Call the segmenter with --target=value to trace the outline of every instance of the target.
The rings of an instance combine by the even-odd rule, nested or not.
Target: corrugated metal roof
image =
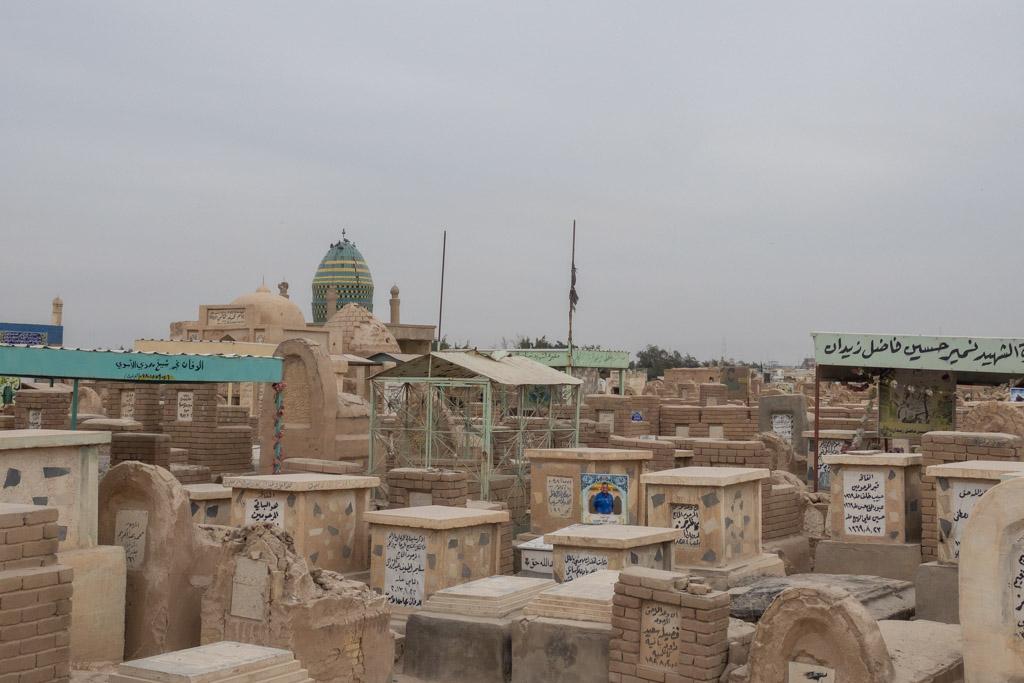
[[[504,356],[499,359],[474,351],[447,352],[436,351],[374,376],[374,379],[410,377],[433,377],[453,379],[483,377],[499,384],[514,386],[529,385],[582,385],[581,380],[543,365],[523,356]]]

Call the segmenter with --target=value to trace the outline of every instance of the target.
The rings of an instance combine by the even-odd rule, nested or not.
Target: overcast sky
[[[129,346],[135,338],[167,338],[170,321],[196,319],[199,304],[220,304],[286,277],[293,299],[310,319],[311,279],[328,246],[346,229],[372,268],[377,316],[386,320],[390,285],[401,287],[403,323],[437,323],[442,230],[449,231],[443,333],[483,348],[519,334],[565,340],[572,220],[577,219],[578,293],[575,341],[634,352],[649,342],[703,358],[727,356],[794,362],[811,353],[811,330],[1024,337],[1014,282],[1021,272],[1024,136],[1024,4],[1018,2],[734,3],[596,1],[539,3],[5,2],[0,9],[0,320],[48,324],[51,298],[62,296],[67,346]]]

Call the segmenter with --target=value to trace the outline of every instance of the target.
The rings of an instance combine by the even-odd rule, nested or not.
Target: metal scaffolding
[[[526,524],[529,508],[529,463],[522,454],[528,448],[575,447],[578,443],[579,410],[582,397],[582,381],[524,358],[500,354],[485,355],[474,352],[436,352],[373,377],[371,385],[369,472],[378,477],[397,467],[437,467],[467,472],[471,497],[507,502],[517,528]]]

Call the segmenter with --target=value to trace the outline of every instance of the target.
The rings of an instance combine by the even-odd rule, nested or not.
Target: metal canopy
[[[547,386],[584,384],[581,380],[543,365],[525,357],[498,353],[487,355],[474,351],[460,352],[436,351],[374,376],[375,379],[428,378],[464,379],[482,377],[500,385],[513,386],[539,385]]]
[[[0,345],[0,375],[15,376],[165,383],[258,382],[280,382],[282,374],[282,358],[204,354],[173,354],[110,350],[86,350],[38,346]]]

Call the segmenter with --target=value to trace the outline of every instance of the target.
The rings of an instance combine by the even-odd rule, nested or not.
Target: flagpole
[[[569,310],[568,345],[568,355],[567,374],[572,375],[572,362],[573,340],[572,329],[573,315],[578,298],[575,288],[576,282],[575,251],[576,223],[575,218],[573,221],[573,228],[571,258],[571,286],[569,296],[570,305]]]

